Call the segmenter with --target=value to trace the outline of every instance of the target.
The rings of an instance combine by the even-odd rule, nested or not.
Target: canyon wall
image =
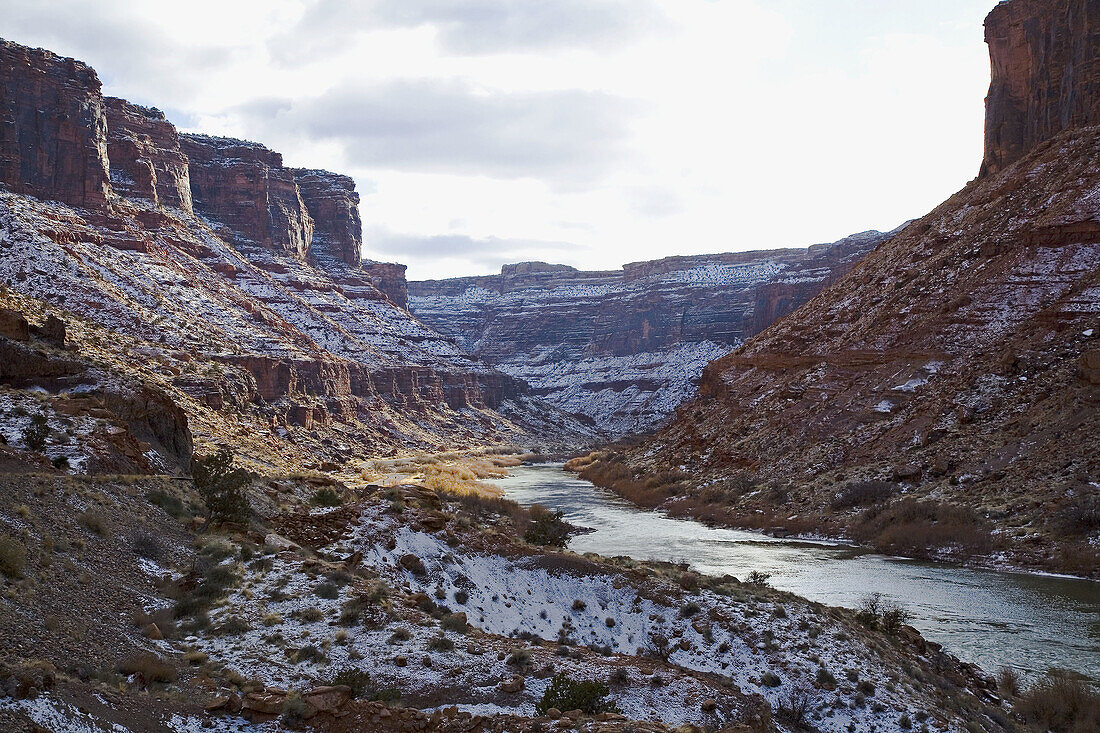
[[[111,165],[111,182],[113,190],[125,197],[149,200],[155,205],[177,208],[187,213],[192,212],[192,205],[189,160],[182,152],[178,132],[160,110],[134,105],[120,98],[105,97],[108,127],[108,153]]]
[[[0,181],[14,192],[58,201],[77,206],[101,208],[106,206],[110,180],[107,137],[107,117],[99,79],[95,71],[83,63],[39,49],[32,49],[0,39]]]
[[[184,410],[197,445],[232,444],[266,466],[338,465],[355,455],[521,441],[530,445],[588,439],[592,433],[570,417],[530,396],[525,383],[461,352],[451,341],[409,315],[403,265],[360,261],[361,225],[353,179],[324,171],[285,168],[280,154],[253,142],[178,133],[159,111],[102,97],[94,71],[78,62],[0,41],[0,78],[4,115],[0,177],[0,281],[11,285],[0,297],[0,308],[24,314],[33,348],[58,349],[53,324],[78,319],[82,326],[61,345],[86,359],[84,369],[70,378],[78,388],[102,391],[150,388]],[[178,454],[191,439],[166,441],[121,400],[78,416],[89,423],[88,445],[124,444],[127,463],[73,455],[73,466],[157,470],[187,467]],[[72,385],[33,373],[18,385],[0,374],[4,386],[39,390],[63,417]]]
[[[1011,0],[1000,4],[986,17],[985,32],[992,63],[992,80],[987,100],[985,158],[982,167],[983,174],[995,173],[1019,159],[1033,148],[1063,130],[1078,126],[1100,124],[1100,66],[1097,62],[1097,50],[1100,45],[1100,3],[1095,0]]]
[[[807,248],[674,257],[625,265],[621,271],[583,272],[567,266],[533,262],[505,265],[500,275],[410,283],[410,308],[420,319],[453,338],[464,349],[531,384],[536,393],[567,411],[585,415],[611,434],[643,431],[660,423],[679,403],[693,395],[696,381],[705,363],[722,355],[796,308],[842,275],[888,235],[866,232],[834,243]]]

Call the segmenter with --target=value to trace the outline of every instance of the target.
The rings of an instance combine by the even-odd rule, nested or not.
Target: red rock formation
[[[304,259],[312,241],[314,224],[303,201],[291,170],[283,167],[281,155],[257,143],[227,138],[185,134],[180,136],[181,147],[190,162],[191,192],[195,211],[225,225],[233,234],[238,243],[256,243],[267,249]]]
[[[138,106],[119,98],[106,97],[108,128],[108,152],[110,160],[112,185],[116,192],[126,197],[150,200],[156,205],[178,208],[190,214],[192,207],[188,159],[181,151],[179,137],[175,126],[168,122],[160,110]]]
[[[992,80],[987,101],[985,157],[982,167],[983,175],[997,172],[1020,158],[1038,144],[1071,127],[1100,123],[1100,61],[1096,58],[1100,44],[1100,3],[1095,0],[1009,0],[996,6],[986,19],[986,37],[992,61]]]
[[[310,255],[321,268],[336,260],[355,267],[361,261],[362,227],[358,209],[360,199],[353,178],[327,171],[311,169],[290,169],[300,189],[301,197],[314,221],[314,232]]]
[[[374,287],[386,295],[393,304],[405,309],[409,308],[409,297],[406,273],[407,265],[364,260],[359,268],[368,275]]]
[[[33,49],[0,39],[0,182],[15,192],[47,200],[58,200],[74,206],[99,209],[106,208],[110,180],[107,148],[107,122],[100,82],[95,71],[83,63],[40,49]]]

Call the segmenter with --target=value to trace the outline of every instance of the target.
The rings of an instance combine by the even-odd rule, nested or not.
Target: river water
[[[595,531],[573,537],[568,547],[577,552],[687,563],[704,574],[744,576],[754,570],[771,573],[770,585],[828,605],[855,607],[863,596],[875,592],[904,605],[913,615],[912,624],[927,638],[943,645],[946,650],[991,672],[1008,665],[1031,677],[1053,668],[1070,669],[1100,681],[1100,583],[1070,578],[970,569],[882,556],[843,544],[778,539],[752,532],[708,527],[696,521],[671,518],[659,511],[643,510],[609,492],[563,471],[558,464],[518,467],[507,478],[493,481],[512,499],[524,505],[538,503],[563,512],[569,523]]]

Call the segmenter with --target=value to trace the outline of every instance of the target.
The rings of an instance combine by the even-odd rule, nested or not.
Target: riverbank
[[[902,482],[873,479],[836,482],[830,491],[801,492],[786,485],[760,483],[753,474],[743,471],[705,479],[682,469],[654,471],[629,465],[613,447],[568,460],[564,466],[585,480],[609,490],[640,507],[665,511],[671,516],[694,519],[712,526],[762,531],[779,536],[831,537],[854,542],[884,554],[985,569],[1051,573],[1100,581],[1100,545],[1094,546],[1087,538],[1055,536],[1049,528],[1014,525],[1011,512],[992,508],[982,511],[919,492]]]
[[[539,503],[564,512],[566,521],[596,530],[573,539],[568,546],[576,551],[687,563],[698,571],[716,575],[731,574],[743,578],[754,571],[770,574],[773,586],[828,605],[857,607],[864,596],[878,591],[907,607],[914,617],[911,623],[930,639],[963,658],[992,671],[1008,665],[1027,677],[1039,678],[1051,668],[1070,668],[1100,680],[1100,645],[1092,629],[1100,626],[1100,583],[1056,576],[987,571],[878,555],[849,544],[770,537],[761,533],[709,526],[693,520],[673,517],[660,510],[645,510],[554,465],[512,469],[510,477],[496,482],[506,496],[523,504]]]

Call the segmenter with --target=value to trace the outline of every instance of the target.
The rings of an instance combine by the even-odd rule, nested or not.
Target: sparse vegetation
[[[139,531],[132,536],[131,541],[131,546],[134,553],[140,557],[152,560],[159,560],[163,557],[164,551],[159,539],[149,533]]]
[[[768,687],[777,687],[782,685],[782,679],[772,672],[765,672],[761,677],[761,685]]]
[[[847,484],[834,498],[830,505],[833,510],[840,510],[877,504],[887,501],[897,492],[897,486],[889,482],[877,480],[867,480]]]
[[[24,444],[31,450],[37,452],[41,452],[45,447],[50,433],[49,429],[48,420],[45,414],[40,413],[31,416],[29,425],[23,429],[21,438]]]
[[[336,507],[342,505],[342,498],[338,492],[332,487],[324,487],[317,490],[311,498],[311,503],[316,506],[325,507]]]
[[[107,534],[108,529],[106,520],[99,511],[88,509],[78,515],[77,519],[80,525],[89,531],[102,536]]]
[[[543,715],[553,707],[563,711],[578,710],[590,715],[606,712],[615,712],[615,706],[606,700],[610,690],[606,684],[596,681],[576,681],[561,673],[555,675],[536,707],[536,714]]]
[[[138,654],[124,658],[119,662],[116,668],[119,673],[125,675],[140,675],[146,682],[167,683],[176,681],[177,673],[171,665],[162,659],[152,654]]]
[[[1015,707],[1016,713],[1036,731],[1052,731],[1056,733],[1083,733],[1100,730],[1100,692],[1085,683],[1057,673],[1044,679],[1025,692]]]
[[[771,576],[769,573],[753,570],[747,575],[745,582],[748,585],[755,587],[766,587]]]
[[[994,547],[990,523],[967,507],[927,500],[903,499],[887,505],[870,507],[860,516],[851,529],[854,538],[887,553],[923,558],[931,557],[938,548],[951,548],[963,556],[990,552]]]

